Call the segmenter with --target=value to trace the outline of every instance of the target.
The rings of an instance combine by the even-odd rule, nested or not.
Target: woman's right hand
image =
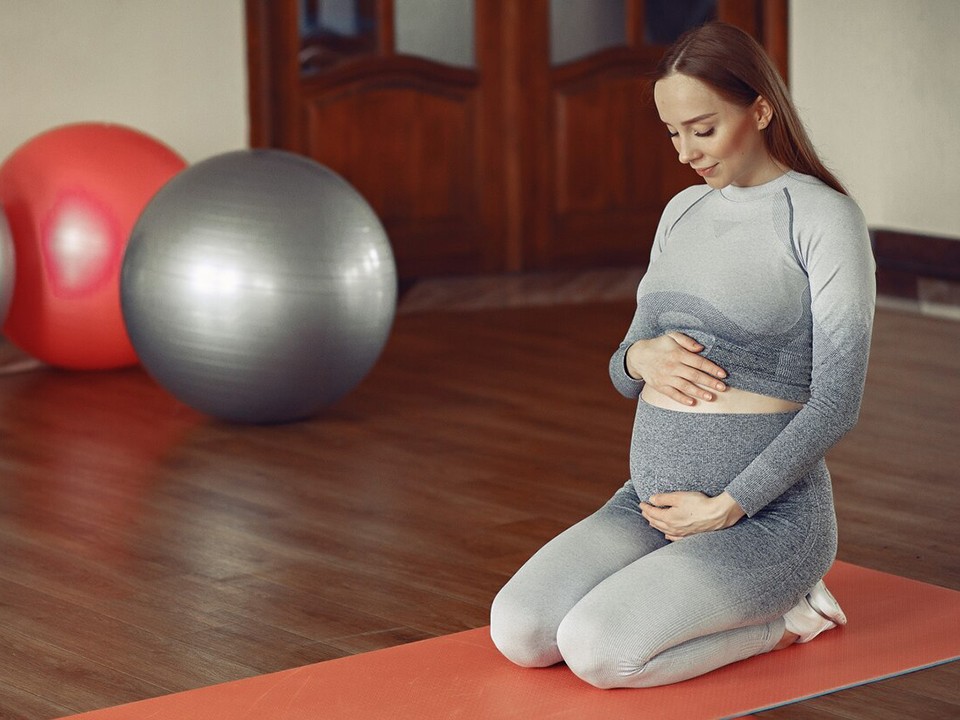
[[[726,377],[726,372],[714,363],[699,354],[704,347],[695,340],[679,332],[669,332],[662,336],[638,341],[629,347],[626,354],[626,367],[629,374],[638,379],[642,378],[648,386],[680,403],[690,406],[695,405],[696,400],[712,401],[716,396],[706,388],[712,388],[721,393],[728,387],[717,379]]]

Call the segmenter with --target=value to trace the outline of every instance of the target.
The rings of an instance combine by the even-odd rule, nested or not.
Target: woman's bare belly
[[[721,392],[705,387],[715,397],[711,401],[695,398],[695,405],[685,405],[661,393],[650,386],[645,384],[641,393],[642,399],[648,404],[665,409],[683,412],[706,413],[781,413],[799,410],[804,405],[794,402],[730,387]]]

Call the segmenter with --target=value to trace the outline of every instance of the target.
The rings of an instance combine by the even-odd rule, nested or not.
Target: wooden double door
[[[646,78],[669,43],[685,27],[713,17],[739,25],[757,36],[786,71],[786,0],[333,0],[247,0],[252,146],[287,149],[311,157],[343,175],[368,199],[387,227],[402,278],[444,274],[589,267],[645,262],[659,213],[670,196],[696,179],[680,165],[654,109]]]

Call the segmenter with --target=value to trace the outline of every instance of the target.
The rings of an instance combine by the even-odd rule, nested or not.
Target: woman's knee
[[[653,686],[667,682],[654,676],[649,656],[636,646],[643,644],[636,627],[628,630],[615,620],[598,615],[579,613],[575,609],[561,623],[557,633],[557,641],[559,652],[570,670],[582,680],[600,689]]]
[[[512,662],[523,667],[545,667],[561,661],[556,645],[556,627],[545,622],[544,615],[529,604],[511,595],[505,588],[495,599],[491,607],[490,628],[491,637],[495,645],[502,654]]]
[[[570,670],[582,680],[598,688],[605,689],[621,686],[619,649],[622,644],[622,638],[618,639],[609,622],[603,618],[580,612],[575,608],[560,624],[557,634],[557,641],[559,652]]]

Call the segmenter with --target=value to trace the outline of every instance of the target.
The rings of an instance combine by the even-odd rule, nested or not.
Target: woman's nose
[[[677,150],[678,150],[679,161],[684,164],[688,164],[699,157],[700,153],[696,148],[694,144],[687,140],[679,137]]]

